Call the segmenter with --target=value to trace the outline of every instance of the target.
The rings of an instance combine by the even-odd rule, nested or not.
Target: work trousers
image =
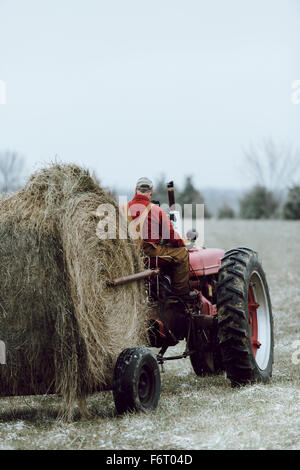
[[[183,295],[188,294],[190,290],[189,283],[189,256],[187,251],[185,247],[176,247],[169,245],[158,245],[150,243],[144,242],[143,247],[144,254],[151,257],[158,257],[162,259],[168,263],[170,267],[172,280],[172,287],[176,294]]]

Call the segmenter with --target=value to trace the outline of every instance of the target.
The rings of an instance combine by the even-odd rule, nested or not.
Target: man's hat
[[[153,184],[151,180],[146,177],[142,177],[137,181],[136,188],[136,189],[140,190],[143,192],[151,191],[153,188]]]

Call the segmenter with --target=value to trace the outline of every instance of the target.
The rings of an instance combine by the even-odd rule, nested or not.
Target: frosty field
[[[162,378],[161,398],[158,409],[151,414],[116,417],[111,391],[97,394],[88,399],[88,407],[92,415],[91,420],[64,424],[56,420],[61,400],[55,396],[0,398],[0,449],[155,449],[160,450],[179,449],[300,449],[300,327],[300,222],[266,221],[220,221],[210,220],[205,223],[205,246],[229,249],[240,246],[251,247],[258,252],[267,276],[273,307],[275,334],[275,358],[272,381],[267,385],[249,386],[233,390],[223,374],[216,377],[198,378],[194,373],[188,359],[167,363]],[[169,351],[175,353],[185,348],[182,343]]]

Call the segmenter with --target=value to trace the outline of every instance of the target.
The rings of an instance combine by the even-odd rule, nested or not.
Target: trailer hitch
[[[111,281],[107,281],[107,286],[110,287],[114,287],[128,283],[146,279],[159,274],[161,269],[157,268],[155,269],[149,269],[142,272],[125,276],[118,278],[115,279]]]

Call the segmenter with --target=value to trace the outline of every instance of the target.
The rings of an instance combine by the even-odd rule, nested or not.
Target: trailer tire
[[[142,347],[124,349],[118,358],[114,372],[114,377],[113,392],[116,409],[118,414],[122,414],[128,412],[144,412],[151,411],[157,408],[160,396],[160,390],[161,384],[159,367],[156,358],[150,349]]]

